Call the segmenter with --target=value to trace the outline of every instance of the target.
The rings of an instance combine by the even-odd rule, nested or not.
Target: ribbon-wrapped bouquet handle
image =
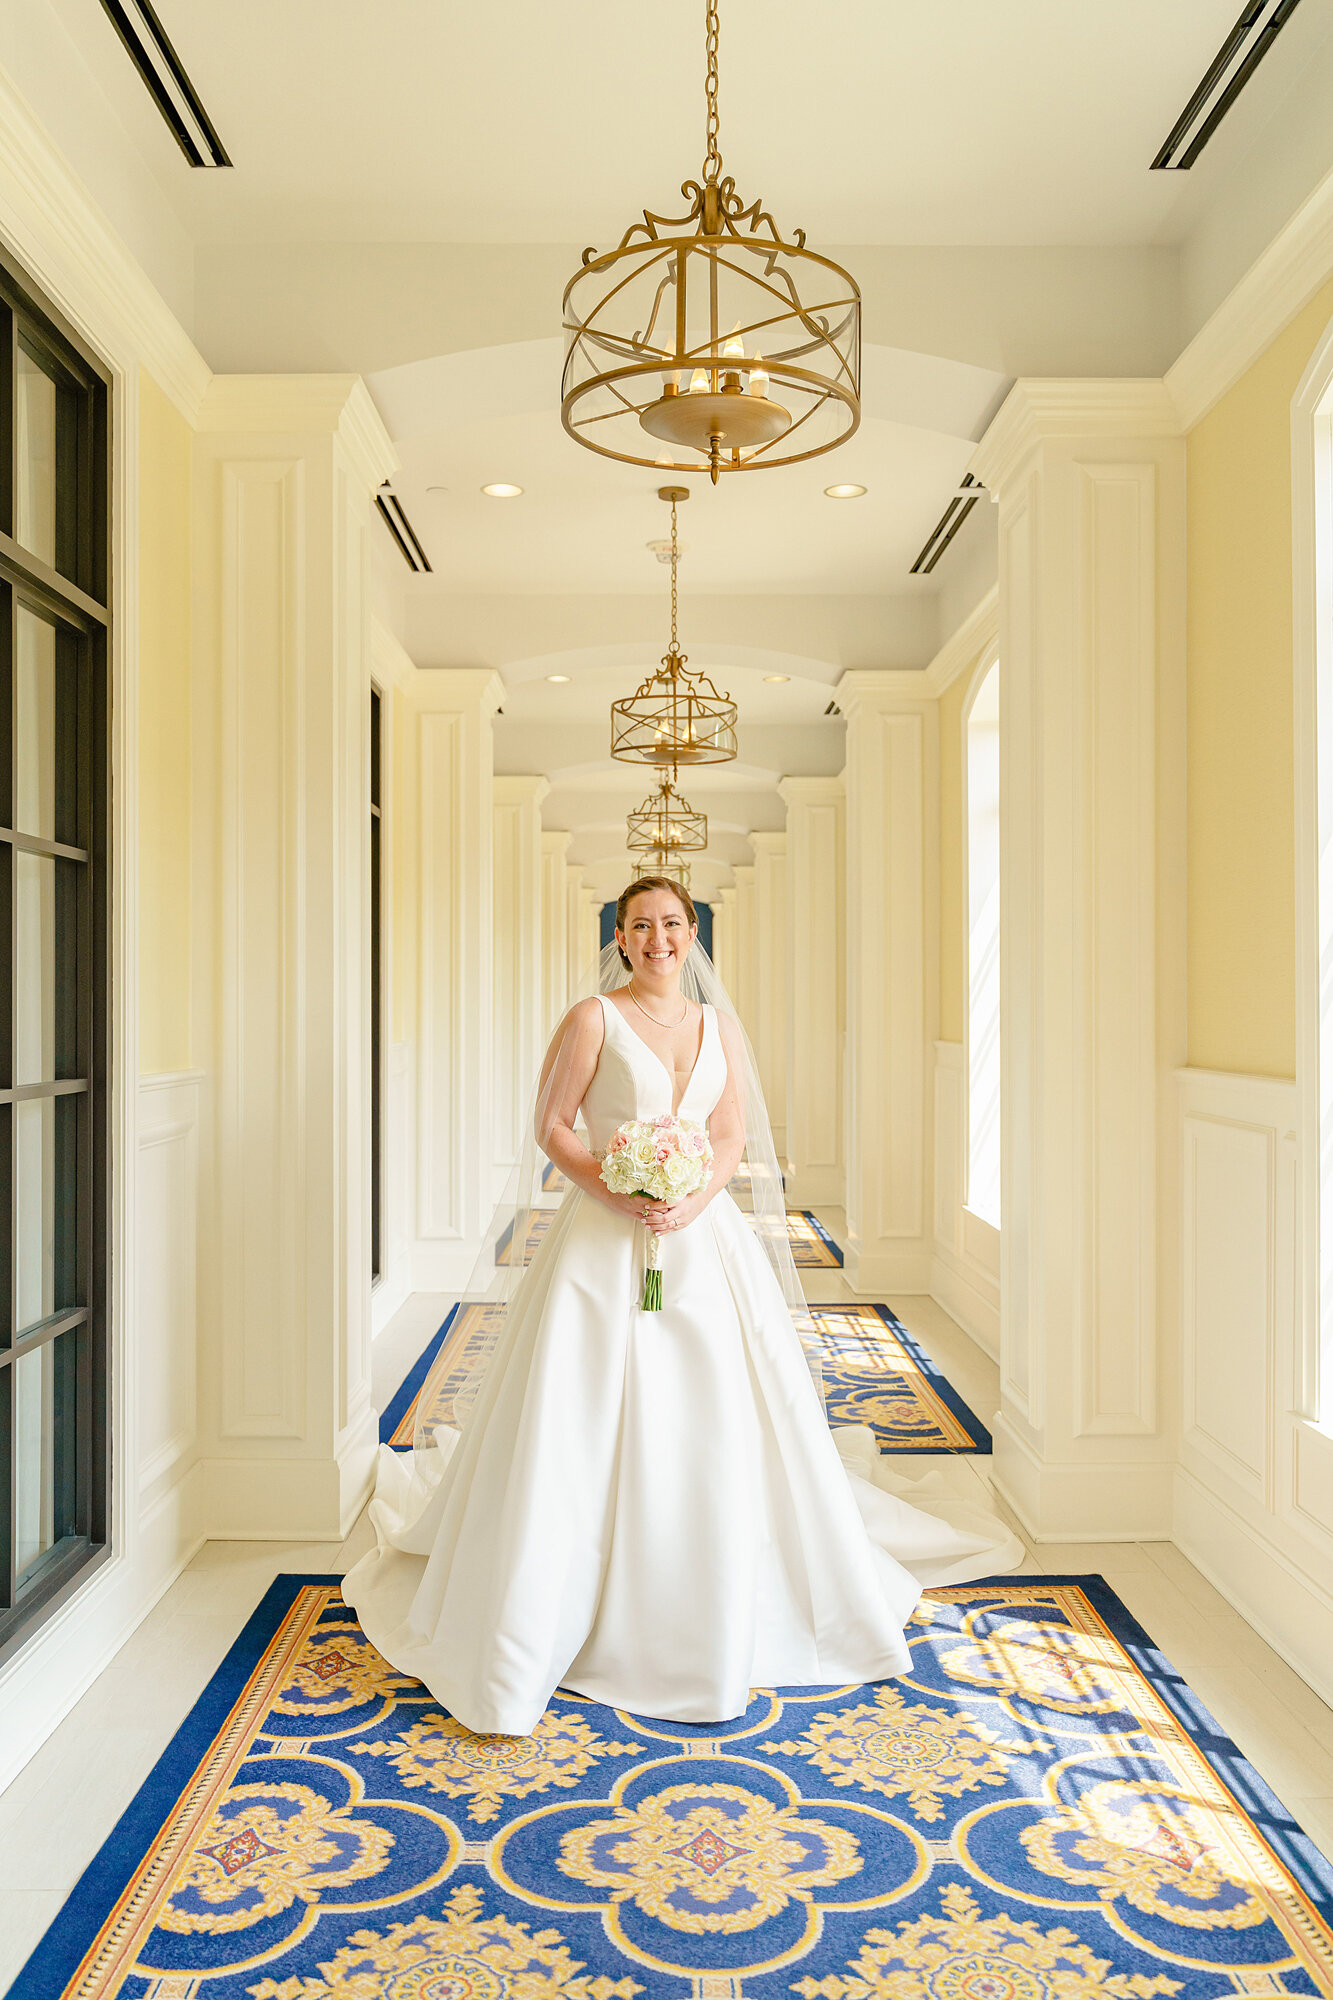
[[[675,1204],[704,1187],[712,1177],[713,1152],[705,1127],[666,1113],[655,1120],[627,1121],[614,1132],[599,1171],[603,1182],[613,1192]],[[659,1236],[650,1229],[642,1310],[661,1311],[663,1299]]]

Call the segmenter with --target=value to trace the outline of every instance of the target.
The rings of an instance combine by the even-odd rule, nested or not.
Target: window
[[[382,843],[382,697],[379,689],[372,687],[370,697],[370,989],[371,1159],[371,1284],[382,1277],[383,1130],[382,939],[383,920]]]
[[[108,1208],[107,957],[108,395],[106,377],[73,335],[6,264],[0,262],[0,1651],[16,1644],[106,1551],[108,1504],[106,1238]]]
[[[999,757],[999,666],[994,661],[981,677],[966,711],[967,927],[968,1209],[996,1227],[1000,1226],[1000,1174]]]

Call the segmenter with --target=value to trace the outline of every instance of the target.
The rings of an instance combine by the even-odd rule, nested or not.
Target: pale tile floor
[[[0,1799],[0,1991],[8,1991],[15,1975],[197,1697],[272,1579],[284,1571],[342,1573],[369,1544],[364,1514],[345,1543],[208,1543],[57,1730]],[[1316,1842],[1333,1858],[1333,1713],[1170,1543],[1029,1546],[1029,1567],[1035,1572],[1101,1574]],[[996,1367],[944,1311],[928,1298],[910,1297],[886,1301],[930,1353],[983,1423],[999,1401]],[[443,1298],[418,1296],[375,1343],[375,1393],[382,1406],[448,1307]],[[855,1298],[840,1272],[803,1271],[808,1296],[822,1303]],[[1011,1519],[990,1488],[986,1458],[963,1459],[990,1506]],[[820,1219],[841,1242],[845,1219],[835,1210],[819,1210]]]

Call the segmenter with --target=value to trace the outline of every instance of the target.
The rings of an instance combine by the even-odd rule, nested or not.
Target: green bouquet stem
[[[642,1307],[643,1311],[661,1311],[663,1298],[662,1275],[660,1264],[661,1245],[659,1236],[649,1229],[645,1279]]]

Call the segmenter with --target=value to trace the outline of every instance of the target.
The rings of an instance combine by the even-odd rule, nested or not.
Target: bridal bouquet
[[[670,1203],[680,1201],[704,1187],[711,1178],[713,1151],[705,1128],[670,1114],[648,1121],[627,1121],[615,1131],[600,1169],[601,1180],[614,1193],[640,1195]],[[662,1276],[660,1266],[660,1237],[650,1230],[642,1309],[651,1311],[662,1310]]]

